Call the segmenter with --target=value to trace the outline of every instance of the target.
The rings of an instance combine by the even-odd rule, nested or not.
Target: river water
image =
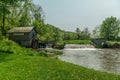
[[[83,46],[82,44],[82,47],[78,45],[72,45],[74,46],[68,45],[67,44],[64,50],[63,49],[64,54],[60,56],[59,55],[59,59],[60,59],[64,61],[72,63],[83,66],[89,68],[93,68],[93,69],[102,71],[107,72],[118,74],[120,74],[120,49],[97,49],[93,47],[91,47],[91,46],[82,48]]]

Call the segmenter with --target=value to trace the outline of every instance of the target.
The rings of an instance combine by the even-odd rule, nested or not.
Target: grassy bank
[[[62,55],[63,53],[63,51],[52,49],[40,49],[36,50],[37,52],[37,56],[52,57],[54,57],[58,55]]]
[[[0,80],[120,80],[120,75],[116,75],[103,72],[96,71],[91,69],[89,69],[79,66],[69,63],[64,62],[57,59],[53,59],[39,56],[32,54],[36,54],[36,52],[30,49],[22,48],[17,45],[18,44],[13,43],[11,44],[11,41],[7,41],[7,43],[3,41],[4,42],[0,44],[5,44],[3,49],[1,45],[0,46]],[[12,46],[16,45],[17,46],[13,48],[18,50],[13,51],[11,46],[11,50],[9,50],[10,46],[9,47],[8,43]],[[19,50],[20,49],[22,50]]]
[[[115,75],[101,72],[95,71],[91,69],[89,69],[75,65],[68,63],[64,62],[54,59],[47,58],[38,56],[27,56],[11,54],[4,53],[0,53],[0,56],[3,56],[1,57],[0,58],[0,79],[3,80],[120,80],[120,76]]]
[[[89,40],[66,40],[65,43],[68,44],[91,44],[91,41]]]
[[[99,46],[98,44],[98,46],[101,48],[120,48],[120,41],[106,41],[106,44],[102,45]]]
[[[91,44],[91,41],[89,40],[64,40],[66,41],[61,41],[57,42],[57,43],[54,48],[57,49],[63,49],[66,43],[67,44]]]

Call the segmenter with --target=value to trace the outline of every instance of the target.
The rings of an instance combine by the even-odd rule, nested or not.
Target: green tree
[[[90,39],[90,35],[91,35],[88,28],[87,27],[82,30],[84,31],[81,31],[81,39],[84,40]]]
[[[64,40],[77,40],[78,38],[77,34],[75,32],[71,32],[68,31],[64,32]]]
[[[93,29],[92,34],[92,38],[99,38],[100,36],[100,26],[97,26]]]
[[[78,41],[81,37],[81,30],[78,28],[76,28],[77,37]]]
[[[5,24],[6,16],[11,13],[9,9],[10,9],[11,6],[17,4],[19,2],[26,1],[24,0],[0,0],[0,14],[1,12],[0,16],[2,16],[1,19],[2,24],[1,29],[2,36],[3,34],[4,36],[6,32],[4,28],[5,28]]]
[[[111,17],[113,16],[106,18],[103,22],[100,28],[100,36],[108,40],[115,40],[119,37],[118,36],[120,29],[120,25],[119,27],[120,24],[116,17]]]

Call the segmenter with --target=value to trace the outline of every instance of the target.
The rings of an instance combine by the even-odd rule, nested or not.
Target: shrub
[[[63,42],[57,42],[57,43],[54,48],[57,49],[64,49],[65,43]]]
[[[27,55],[32,56],[36,54],[36,52],[31,49],[28,49],[20,46],[16,43],[10,40],[6,39],[2,40],[0,42],[0,51],[7,52],[7,53],[11,53],[19,55]]]
[[[48,53],[54,53],[55,55],[59,55],[63,54],[63,52],[58,50],[47,50]]]
[[[41,56],[48,57],[46,50],[42,50],[38,52],[37,55],[37,56]]]

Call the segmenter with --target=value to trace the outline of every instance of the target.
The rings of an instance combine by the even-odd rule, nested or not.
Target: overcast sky
[[[75,31],[76,27],[80,27],[78,28],[82,29],[86,27],[87,27],[91,30],[95,28],[94,27],[101,24],[103,20],[107,17],[113,16],[118,18],[119,20],[120,16],[120,0],[35,0],[33,1],[37,4],[40,4],[42,7],[45,13],[45,22],[53,25],[60,28],[60,29],[68,31]]]

